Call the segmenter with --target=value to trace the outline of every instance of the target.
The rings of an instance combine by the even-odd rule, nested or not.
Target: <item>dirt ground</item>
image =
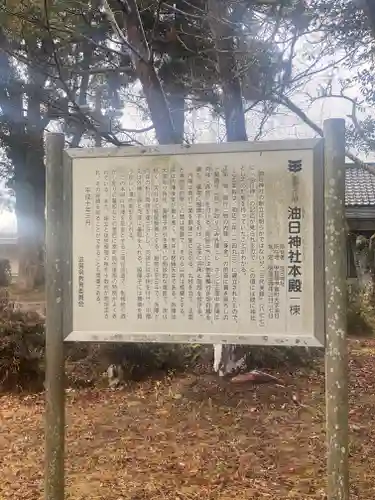
[[[325,494],[324,380],[321,367],[320,372],[279,373],[286,386],[271,385],[254,387],[251,383],[239,384],[220,382],[212,375],[200,377],[189,375],[136,384],[122,390],[69,390],[67,394],[67,500],[190,500],[323,499]],[[43,440],[44,396],[3,395],[0,402],[0,499],[42,500],[43,480]],[[350,380],[351,499],[372,500],[375,496],[375,425],[374,421],[375,395],[375,341],[351,341]]]

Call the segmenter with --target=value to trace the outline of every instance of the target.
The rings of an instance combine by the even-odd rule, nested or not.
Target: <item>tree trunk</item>
[[[36,193],[34,187],[26,183],[16,183],[15,189],[16,195],[16,209],[18,236],[18,254],[19,260],[18,281],[18,285],[21,290],[27,291],[32,290],[39,285],[43,283],[44,277],[44,205],[42,208],[39,198],[40,194]]]
[[[19,266],[19,287],[25,290],[31,290],[44,283],[44,257],[45,235],[45,175],[44,152],[44,127],[41,112],[40,89],[44,88],[47,78],[42,68],[30,65],[28,69],[28,87],[25,95],[27,103],[27,115],[23,137],[19,147],[21,152],[20,159],[15,166],[16,211],[18,227]],[[51,50],[50,44],[42,42],[42,48],[38,46],[37,39],[28,42],[27,49],[31,57],[45,50]]]
[[[141,83],[143,92],[145,96],[155,130],[156,136],[159,144],[175,144],[179,142],[175,132],[171,115],[165,95],[160,81],[153,65],[152,59],[143,28],[137,5],[136,0],[127,0],[127,2],[119,0],[119,3],[123,9],[128,41],[133,48],[132,55],[137,75]]]
[[[236,68],[235,46],[234,44],[236,35],[231,24],[228,20],[230,18],[227,5],[221,0],[208,0],[208,16],[210,28],[215,42],[217,65],[222,92],[222,99],[227,137],[227,141],[247,141],[246,125],[242,99],[241,82],[237,75]],[[214,345],[214,370],[221,376],[230,374],[244,367],[246,360],[246,356],[247,348],[242,346],[224,345]]]
[[[368,18],[369,24],[372,31],[375,36],[375,5],[373,1],[374,0],[358,0],[358,4],[364,11]]]
[[[174,130],[177,143],[182,144],[184,139],[185,110],[185,93],[184,89],[172,88],[170,89],[166,88],[166,93]]]
[[[246,125],[242,97],[241,82],[237,75],[237,66],[235,54],[235,45],[234,45],[236,34],[232,28],[233,24],[229,22],[228,7],[222,0],[208,0],[208,16],[210,28],[215,42],[217,64],[222,92],[222,101],[223,105],[227,137],[227,141],[247,141]]]
[[[43,134],[30,134],[24,138],[27,140],[24,165],[15,165],[15,178],[16,210],[18,233],[19,270],[18,283],[19,287],[24,290],[31,290],[44,283],[44,250],[45,228],[45,178]]]

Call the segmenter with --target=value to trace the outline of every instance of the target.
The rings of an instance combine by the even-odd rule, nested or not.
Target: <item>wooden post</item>
[[[63,334],[63,308],[62,285],[63,273],[61,253],[62,242],[61,238],[63,226],[63,162],[64,134],[47,134],[46,145],[46,198],[47,210],[46,233],[46,407],[45,474],[45,500],[64,500],[64,457],[65,407],[64,380],[65,376]]]
[[[348,373],[347,350],[347,319],[346,246],[345,192],[345,121],[341,119],[331,119],[324,122],[325,158],[325,259],[326,283],[326,331],[327,335],[326,344],[326,415],[327,437],[327,467],[328,481],[327,500],[349,500],[348,457]]]

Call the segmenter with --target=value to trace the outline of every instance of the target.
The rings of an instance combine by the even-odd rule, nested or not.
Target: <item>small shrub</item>
[[[347,313],[348,333],[352,336],[370,336],[374,334],[375,328],[375,304],[374,295],[372,291],[372,287],[369,287],[365,289],[358,290],[350,295],[348,303]]]
[[[13,304],[6,295],[0,301],[0,390],[17,390],[42,389],[43,385],[44,373],[42,365],[42,359],[44,351],[44,320],[36,313],[26,313],[15,309]]]

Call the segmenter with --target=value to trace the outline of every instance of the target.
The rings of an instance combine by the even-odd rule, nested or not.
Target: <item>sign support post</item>
[[[326,364],[325,368],[326,390],[327,467],[328,484],[327,495],[327,500],[349,500],[348,445],[348,372],[347,349],[347,315],[346,250],[345,187],[345,121],[341,119],[331,119],[324,122],[325,159],[325,265],[326,287]]]
[[[52,133],[47,135],[46,144],[46,199],[47,211],[46,234],[46,352],[46,398],[45,469],[45,500],[64,500],[64,450],[65,428],[65,376],[63,330],[63,310],[64,304],[62,295],[64,266],[62,258],[63,200],[63,160],[64,138],[63,134]]]

